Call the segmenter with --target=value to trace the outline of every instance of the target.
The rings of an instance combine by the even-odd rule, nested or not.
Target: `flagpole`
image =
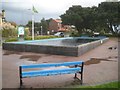
[[[32,9],[32,40],[34,40],[34,11]]]

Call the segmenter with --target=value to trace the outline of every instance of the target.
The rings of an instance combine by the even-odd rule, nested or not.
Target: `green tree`
[[[47,21],[43,18],[42,17],[41,24],[42,28],[42,32],[45,36],[47,33],[48,29],[48,25]]]
[[[79,32],[80,33],[82,33],[82,30],[83,26],[81,25],[83,21],[83,19],[81,15],[82,9],[82,7],[80,6],[72,6],[74,7],[70,7],[69,10],[66,11],[66,13],[60,16],[62,20],[63,25],[64,24],[71,25],[75,25],[77,29]]]
[[[44,20],[46,19],[42,18],[41,22],[34,22],[34,27],[35,35],[37,32],[41,33],[41,25],[42,27],[42,34],[46,35],[48,30],[49,20]],[[26,26],[30,28],[30,32],[32,32],[32,21],[28,21],[28,24]]]
[[[29,36],[30,34],[29,28],[27,27],[25,27],[25,36]]]
[[[30,28],[31,27],[32,29],[32,21],[28,21],[27,25],[25,26],[28,26]]]
[[[95,19],[96,17],[97,19],[97,7],[93,6],[95,7],[89,8],[91,7],[86,7],[82,8],[81,6],[72,6],[74,7],[70,7],[69,10],[66,11],[66,13],[60,16],[62,18],[63,24],[75,25],[77,29],[80,34],[84,33],[88,30],[86,29],[93,30],[94,30],[96,26],[97,22]]]
[[[35,26],[34,24],[35,28],[34,26],[35,32],[35,33],[39,34],[36,32],[39,32],[40,34],[41,28],[41,23],[39,22],[35,22]]]
[[[79,34],[86,33],[88,33],[89,30],[90,33],[94,32],[107,33],[112,32],[114,34],[120,32],[118,27],[120,27],[120,2],[102,2],[102,3],[97,6],[99,7],[94,6],[92,7],[81,7],[80,5],[76,6],[73,6],[68,9],[65,13],[66,14],[64,14],[60,16],[63,22],[63,24],[74,25],[75,25],[77,29]]]
[[[49,26],[49,22],[53,19],[51,18],[46,20],[48,26]]]
[[[9,23],[5,23],[2,28],[1,31],[2,29],[2,37],[13,37],[17,36],[17,28]]]
[[[99,23],[103,26],[108,28],[113,34],[118,33],[118,27],[120,24],[120,2],[102,2],[101,5],[100,3],[98,7],[99,11]]]
[[[41,24],[40,22],[34,22],[34,30],[35,34],[38,32],[40,32],[40,28]],[[25,26],[29,27],[30,32],[32,35],[32,21],[28,21],[28,24]]]
[[[32,21],[28,21],[28,24],[27,22],[26,27],[29,27],[30,34],[32,34]]]

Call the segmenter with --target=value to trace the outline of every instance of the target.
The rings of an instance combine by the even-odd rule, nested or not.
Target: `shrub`
[[[18,41],[18,38],[8,38],[10,39],[6,39],[5,42],[9,42]]]
[[[36,36],[35,38],[36,40],[41,39],[46,39],[53,38],[57,38],[57,36]]]
[[[2,29],[2,37],[10,37],[17,36],[17,28],[9,23],[4,23]]]
[[[31,36],[28,36],[24,37],[24,40],[32,40],[32,37]]]
[[[73,31],[72,33],[71,31],[70,37],[77,37],[81,35],[77,32]]]
[[[29,28],[25,28],[25,36],[29,36],[30,34]]]
[[[55,36],[51,36],[53,35],[49,36],[35,36],[35,40],[44,39],[57,38],[59,37]],[[23,39],[28,40],[32,40],[32,36],[27,36]]]
[[[15,29],[10,29],[12,28],[8,29],[2,29],[2,37],[10,37],[17,36],[17,29],[13,28]]]
[[[55,38],[59,38],[56,36],[35,36],[35,40],[46,39]],[[8,38],[4,41],[7,42],[18,41],[18,38],[16,37],[14,38]],[[24,40],[32,40],[32,36],[26,36],[25,35]]]

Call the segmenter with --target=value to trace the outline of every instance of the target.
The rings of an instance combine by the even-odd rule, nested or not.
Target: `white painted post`
[[[34,40],[34,11],[32,9],[32,40]]]

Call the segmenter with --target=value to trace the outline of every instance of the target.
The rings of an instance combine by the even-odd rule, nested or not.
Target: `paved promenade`
[[[84,60],[83,61],[85,62],[84,71],[83,85],[93,85],[100,84],[104,83],[118,80],[118,40],[114,38],[110,38],[109,41],[86,53],[78,57],[62,56],[58,55],[40,54],[36,53],[20,52],[7,51],[3,50],[2,53],[2,82],[3,88],[18,88],[19,86],[19,75],[18,66],[23,64],[42,63],[62,62],[63,62]],[[27,78],[23,79],[23,80],[25,87],[42,88],[47,88],[66,87],[79,85],[79,83],[78,81],[73,79],[74,75],[75,74],[65,74],[65,75],[47,76],[43,77]],[[110,47],[112,47],[112,49],[107,49]]]

